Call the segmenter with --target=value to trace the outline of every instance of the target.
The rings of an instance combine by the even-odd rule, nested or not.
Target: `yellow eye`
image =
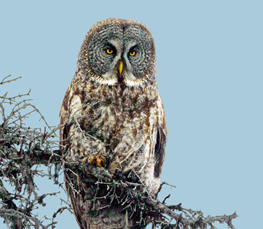
[[[112,54],[113,52],[113,50],[108,48],[107,50],[106,48],[106,53],[108,54]]]
[[[135,51],[131,51],[128,53],[132,56],[133,56],[137,53]]]

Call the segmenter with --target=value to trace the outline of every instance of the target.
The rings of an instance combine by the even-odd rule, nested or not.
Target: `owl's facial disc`
[[[111,85],[122,83],[131,86],[139,85],[148,79],[148,71],[149,67],[155,60],[155,54],[153,38],[147,29],[145,29],[142,25],[136,24],[126,24],[125,23],[118,25],[108,25],[95,32],[90,40],[88,47],[88,53],[89,65],[96,75],[100,83]]]

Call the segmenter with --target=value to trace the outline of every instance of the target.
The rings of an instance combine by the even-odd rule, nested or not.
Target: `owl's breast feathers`
[[[119,85],[104,85],[88,80],[73,80],[66,94],[60,112],[61,120],[61,124],[69,123],[73,117],[77,118],[80,128],[90,135],[104,143],[111,158],[109,169],[113,172],[117,167],[123,171],[131,169],[136,170],[148,184],[154,193],[159,186],[159,178],[164,158],[167,131],[164,112],[163,105],[155,84],[124,88]],[[69,130],[64,129],[60,136],[64,139],[67,138]],[[83,152],[83,156],[91,152]]]

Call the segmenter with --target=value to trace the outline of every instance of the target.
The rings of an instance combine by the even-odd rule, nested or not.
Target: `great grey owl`
[[[72,81],[66,92],[60,112],[61,124],[66,126],[60,132],[60,139],[62,147],[66,148],[67,160],[85,160],[97,166],[104,166],[111,174],[117,169],[124,173],[131,170],[136,173],[145,186],[149,194],[155,196],[160,184],[160,176],[164,159],[167,131],[163,105],[158,91],[156,79],[156,66],[155,45],[151,34],[147,27],[138,21],[111,18],[96,23],[85,36],[78,57],[76,72]],[[96,215],[92,214],[90,201],[85,195],[93,189],[85,181],[85,174],[75,174],[65,168],[65,178],[66,188],[71,200],[74,212],[79,225],[83,229],[90,228],[94,229],[103,228],[137,228],[135,222],[125,220],[125,213],[113,208],[103,209]]]

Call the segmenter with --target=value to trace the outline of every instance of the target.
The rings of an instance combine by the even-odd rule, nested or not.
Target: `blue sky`
[[[205,215],[213,215],[232,214],[235,210],[240,217],[233,221],[236,228],[257,228],[261,224],[263,199],[262,168],[263,109],[262,105],[263,95],[263,32],[262,28],[263,16],[263,2],[251,0],[243,1],[226,0],[202,1],[178,1],[73,1],[24,1],[0,1],[0,77],[2,78],[10,74],[14,77],[23,76],[21,80],[1,88],[1,95],[7,91],[12,95],[26,93],[30,87],[32,101],[43,114],[50,125],[55,126],[59,123],[59,110],[66,90],[75,72],[77,57],[83,38],[93,24],[106,18],[115,17],[142,21],[150,30],[155,40],[157,56],[157,79],[160,93],[165,107],[168,129],[168,140],[165,161],[161,179],[176,186],[176,189],[165,188],[159,198],[163,198],[171,192],[170,204],[182,203],[184,207],[203,211]],[[56,228],[78,228],[73,215],[66,213],[58,217],[59,223]],[[54,197],[49,197],[48,206],[39,210],[40,214],[50,214],[59,207],[60,201],[56,202]],[[57,191],[50,180],[39,181],[39,191]],[[28,124],[33,127],[42,126],[37,119],[31,119]],[[226,228],[228,226],[217,224],[217,229]],[[7,228],[2,223],[0,219],[0,228]]]

